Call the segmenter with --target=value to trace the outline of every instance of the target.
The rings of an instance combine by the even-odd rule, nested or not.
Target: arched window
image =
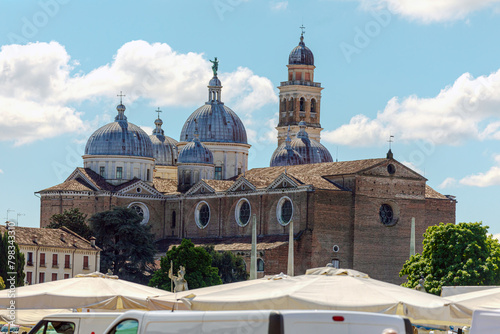
[[[315,113],[316,111],[316,101],[317,100],[313,99],[311,101],[311,113]]]
[[[305,111],[305,100],[302,96],[302,98],[300,98],[300,111]]]
[[[264,272],[265,270],[265,265],[264,261],[260,258],[258,258],[257,261],[257,272]]]
[[[293,205],[291,199],[285,196],[279,200],[276,210],[278,222],[283,226],[285,226],[289,224],[292,219],[294,208],[293,210]]]
[[[286,99],[282,99],[284,100],[280,101],[280,110],[281,112],[285,112],[286,110]]]
[[[289,111],[294,111],[294,98],[291,98],[289,102]]]
[[[198,203],[198,204],[195,211],[195,221],[198,227],[202,229],[204,228],[208,225],[210,218],[210,209],[207,202],[203,201],[202,201]]]
[[[247,199],[241,198],[238,202],[236,206],[235,213],[235,217],[238,225],[243,227],[247,225],[250,219],[251,213],[251,208],[250,204]]]

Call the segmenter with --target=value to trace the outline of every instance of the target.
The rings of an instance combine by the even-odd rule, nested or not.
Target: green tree
[[[100,267],[103,272],[110,270],[116,275],[123,279],[139,283],[146,283],[150,275],[153,271],[154,258],[156,251],[154,240],[154,236],[150,231],[150,226],[141,224],[143,218],[132,209],[120,207],[116,207],[111,210],[98,213],[94,215],[89,219],[91,230],[96,239],[96,244],[102,249]]]
[[[6,287],[2,277],[0,277],[0,290],[6,289],[4,288]]]
[[[422,276],[425,280],[424,286],[427,292],[439,295],[443,286],[461,286],[494,285],[500,284],[500,243],[487,233],[488,227],[476,222],[476,223],[442,224],[429,227],[424,234],[423,249],[422,254],[415,254],[405,263],[400,273],[400,277],[407,275],[407,282],[403,283],[403,286],[414,288]]]
[[[228,251],[219,252],[215,251],[214,246],[207,246],[205,248],[212,257],[212,266],[218,268],[219,275],[223,283],[223,284],[247,280],[249,275],[246,271],[245,263],[243,258],[238,255],[234,255],[232,252]]]
[[[74,209],[66,210],[61,214],[54,214],[50,219],[50,221],[46,228],[51,228],[56,229],[60,228],[64,226],[81,236],[88,240],[92,236],[90,228],[86,223],[87,215],[83,213],[77,208],[72,208]]]
[[[175,246],[167,252],[165,256],[161,258],[161,268],[154,273],[148,285],[170,291],[171,289],[171,281],[168,276],[171,260],[173,264],[174,275],[181,265],[186,268],[186,274],[184,278],[187,280],[189,289],[193,289],[215,285],[223,284],[218,274],[218,269],[212,266],[212,258],[208,252],[202,247],[197,247],[188,239],[183,239],[180,246]]]
[[[24,271],[25,259],[24,255],[20,250],[18,245],[15,241],[15,230],[12,230],[12,232],[9,236],[9,231],[5,231],[4,236],[0,235],[0,276],[6,286],[12,284],[7,280],[15,276],[15,286],[19,287],[24,285],[25,274]],[[8,274],[10,273],[16,273],[14,274]]]

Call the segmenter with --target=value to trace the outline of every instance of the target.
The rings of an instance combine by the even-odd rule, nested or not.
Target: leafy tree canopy
[[[103,272],[110,270],[116,275],[123,279],[140,283],[147,283],[149,275],[152,271],[151,267],[154,262],[154,258],[156,251],[154,240],[154,236],[150,231],[150,226],[141,224],[143,218],[132,209],[120,207],[116,207],[111,210],[98,213],[94,215],[89,219],[91,231],[96,238],[96,245],[102,249],[100,267]]]
[[[415,254],[405,263],[400,273],[400,277],[407,275],[407,281],[402,285],[414,289],[422,275],[425,280],[424,286],[427,292],[439,295],[443,286],[459,286],[496,285],[500,284],[500,243],[487,233],[488,227],[476,222],[477,223],[441,224],[429,227],[424,234],[423,249],[422,254]]]
[[[6,289],[4,288],[6,287],[2,277],[0,277],[0,290]]]
[[[11,236],[7,230],[2,236],[0,233],[0,277],[3,281],[5,285],[11,285],[7,280],[15,275],[15,286],[19,287],[24,285],[25,273],[24,274],[25,256],[20,250],[18,245],[15,241],[15,230],[13,230]],[[14,274],[7,274],[9,273],[16,273]]]
[[[218,268],[220,278],[224,284],[229,283],[247,280],[249,275],[246,271],[245,263],[243,258],[238,255],[234,255],[232,252],[228,251],[219,252],[215,251],[214,246],[209,246],[205,248],[212,257],[212,266]]]
[[[171,289],[171,281],[168,276],[171,260],[173,264],[173,271],[175,276],[180,266],[186,267],[186,273],[184,277],[187,280],[189,289],[193,289],[215,285],[222,284],[221,278],[219,276],[217,268],[212,266],[212,258],[208,252],[202,247],[197,247],[188,239],[183,239],[180,246],[175,246],[167,252],[165,256],[161,258],[161,268],[154,273],[148,285],[170,291]]]
[[[77,208],[72,208],[74,209],[66,210],[61,214],[56,214],[51,217],[50,222],[46,227],[55,229],[60,228],[64,226],[81,236],[88,240],[92,236],[90,228],[86,223],[87,215],[83,213]]]

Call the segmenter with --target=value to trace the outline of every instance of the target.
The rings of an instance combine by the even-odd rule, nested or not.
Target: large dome
[[[177,161],[178,153],[177,146],[177,141],[169,137],[164,135],[164,130],[160,127],[163,123],[159,117],[155,122],[156,128],[153,130],[152,135],[149,136],[151,140],[153,148],[153,153],[155,160],[155,165],[171,166],[175,166]]]
[[[314,57],[312,51],[307,47],[306,47],[304,42],[303,41],[304,37],[301,34],[299,45],[297,46],[290,52],[289,57],[289,65],[314,65]]]
[[[93,133],[88,140],[85,149],[85,155],[114,155],[133,156],[153,158],[153,152],[152,143],[148,135],[139,127],[131,123],[127,122],[127,118],[124,114],[125,106],[121,104],[117,106],[118,114],[115,118],[115,122],[110,123],[100,128]]]
[[[181,132],[180,141],[185,142],[193,141],[197,121],[198,127],[199,138],[201,142],[217,142],[238,143],[247,144],[247,137],[245,128],[242,122],[236,113],[222,103],[220,99],[220,92],[222,87],[219,79],[214,75],[209,84],[209,90],[210,100],[191,114],[185,123]]]

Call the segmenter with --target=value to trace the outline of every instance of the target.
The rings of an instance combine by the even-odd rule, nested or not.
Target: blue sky
[[[483,221],[494,235],[500,233],[497,207],[500,195],[500,44],[497,37],[500,26],[500,0],[321,0],[299,1],[229,0],[156,1],[92,1],[58,0],[24,1],[0,0],[0,17],[0,217],[18,218],[22,226],[39,226],[39,200],[33,193],[62,182],[76,166],[83,166],[81,157],[88,136],[97,128],[113,120],[119,92],[123,90],[128,120],[151,132],[157,109],[161,108],[166,134],[178,140],[184,120],[207,99],[206,86],[211,76],[210,59],[218,57],[223,100],[244,121],[252,147],[249,159],[250,168],[268,166],[270,157],[276,146],[277,86],[286,79],[288,54],[298,44],[301,24],[306,27],[305,42],[315,55],[315,80],[324,86],[321,109],[322,142],[339,161],[384,157],[387,151],[389,134],[395,136],[393,146],[394,157],[421,173],[437,191],[457,196],[457,221]]]

